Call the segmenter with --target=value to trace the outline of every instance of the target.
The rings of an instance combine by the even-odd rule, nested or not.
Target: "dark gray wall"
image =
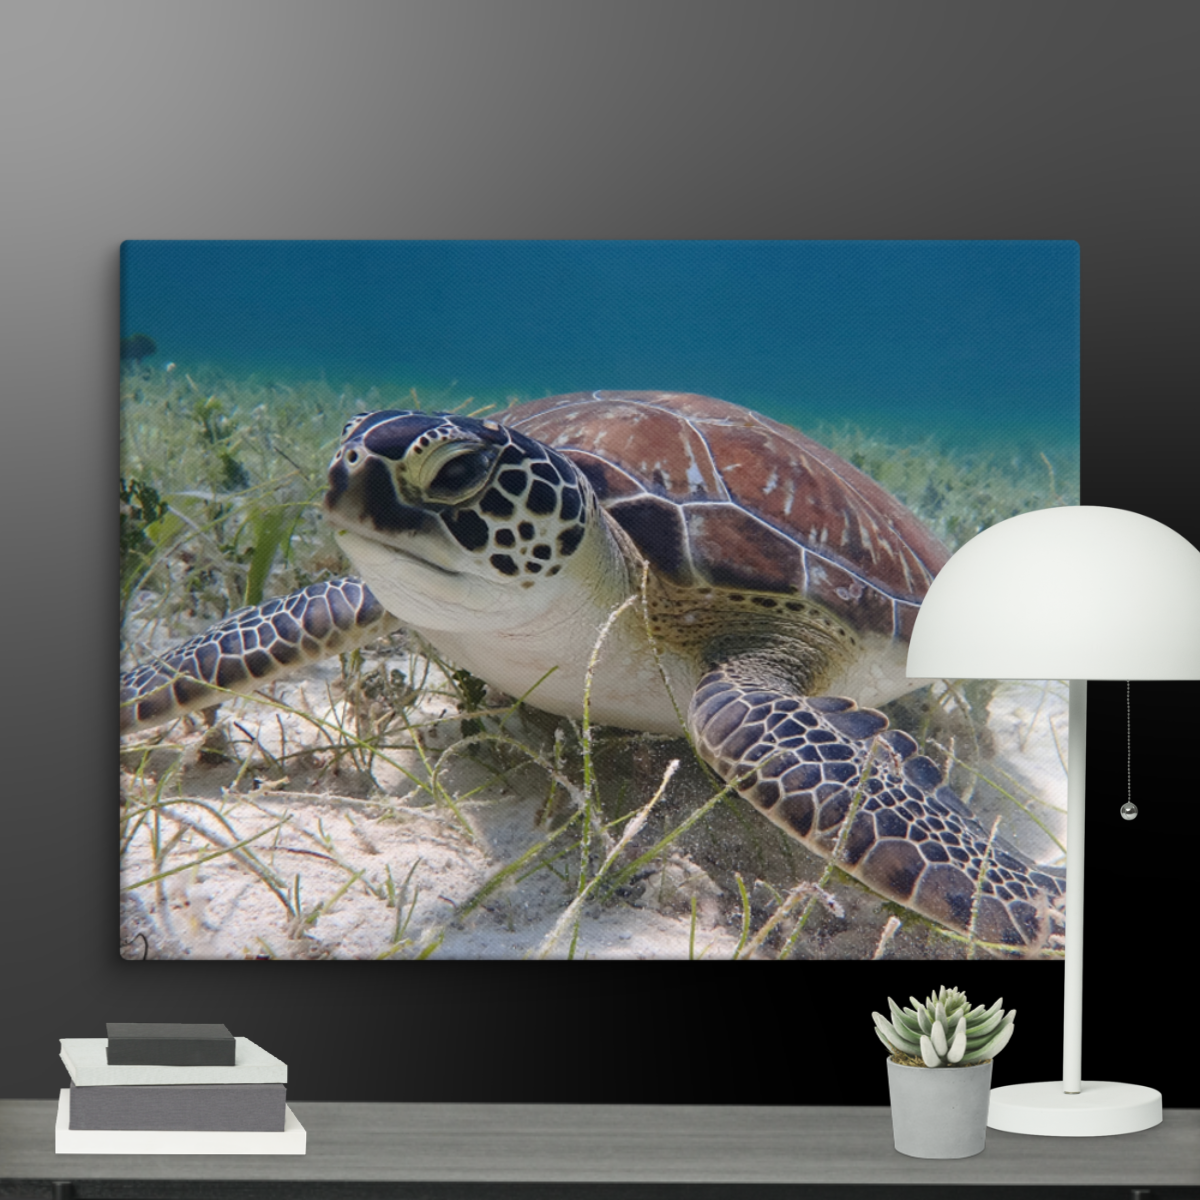
[[[1005,997],[1024,1019],[1006,1059],[1015,1079],[1058,1073],[1062,971],[1053,964],[971,964],[941,978],[899,964],[757,969],[610,966],[127,964],[117,957],[114,730],[117,245],[122,238],[657,237],[1076,238],[1082,247],[1084,501],[1141,509],[1200,542],[1196,484],[1197,76],[1195,3],[1028,2],[614,3],[313,0],[82,3],[10,0],[0,10],[0,348],[4,752],[0,781],[0,1093],[50,1097],[62,1081],[57,1038],[101,1033],[104,1020],[221,1020],[292,1062],[294,1098],[885,1103],[884,1070],[866,1015],[883,1000],[947,983]],[[1148,732],[1134,772],[1144,815],[1132,826],[1114,818],[1124,790],[1123,688],[1093,688],[1090,789],[1086,1072],[1160,1086],[1169,1105],[1200,1105],[1195,1081],[1178,1081],[1161,1057],[1100,1044],[1102,1014],[1149,1015],[1182,979],[1194,914],[1195,835],[1186,816],[1200,689],[1178,685],[1134,689]]]

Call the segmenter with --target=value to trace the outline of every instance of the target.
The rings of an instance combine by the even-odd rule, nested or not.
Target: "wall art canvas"
[[[1026,510],[1079,502],[1079,247],[1069,242],[287,242],[128,241],[121,249],[120,447],[121,767],[120,852],[121,955],[131,959],[1047,959],[1063,954],[1067,694],[1063,681],[907,680],[905,645],[923,594],[947,555],[985,527]]]

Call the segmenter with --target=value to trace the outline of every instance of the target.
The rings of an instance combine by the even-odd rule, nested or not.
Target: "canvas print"
[[[128,959],[1048,959],[1064,952],[1067,704],[1064,680],[909,680],[906,645],[925,590],[949,555],[985,527],[1026,510],[1079,502],[1078,247],[1064,242],[131,242],[121,254],[120,853],[121,954]]]

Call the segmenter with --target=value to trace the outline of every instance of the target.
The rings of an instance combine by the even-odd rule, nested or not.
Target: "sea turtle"
[[[948,552],[904,506],[858,470],[794,429],[730,403],[700,395],[625,391],[568,394],[521,404],[491,418],[406,410],[359,414],[347,423],[329,469],[324,509],[360,578],[339,578],[235,614],[159,659],[122,676],[123,732],[220,702],[218,687],[246,692],[288,668],[365,642],[403,623],[461,668],[552,713],[580,716],[597,634],[614,615],[594,667],[589,706],[592,721],[635,730],[689,734],[700,756],[762,814],[877,893],[953,929],[1014,949],[1042,945],[1061,924],[1064,872],[1035,865],[1002,838],[992,841],[915,741],[872,708],[914,689],[904,670],[907,644],[919,603]]]

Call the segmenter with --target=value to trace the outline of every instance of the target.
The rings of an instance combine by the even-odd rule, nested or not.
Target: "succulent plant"
[[[921,1059],[927,1067],[970,1066],[995,1056],[1007,1045],[1012,1036],[1015,1010],[1004,1013],[1001,999],[986,1010],[982,1005],[972,1009],[964,992],[943,987],[923,1004],[910,997],[913,1009],[901,1008],[889,997],[888,1002],[893,1018],[890,1022],[878,1012],[873,1013],[877,1035],[890,1051],[903,1057]]]

